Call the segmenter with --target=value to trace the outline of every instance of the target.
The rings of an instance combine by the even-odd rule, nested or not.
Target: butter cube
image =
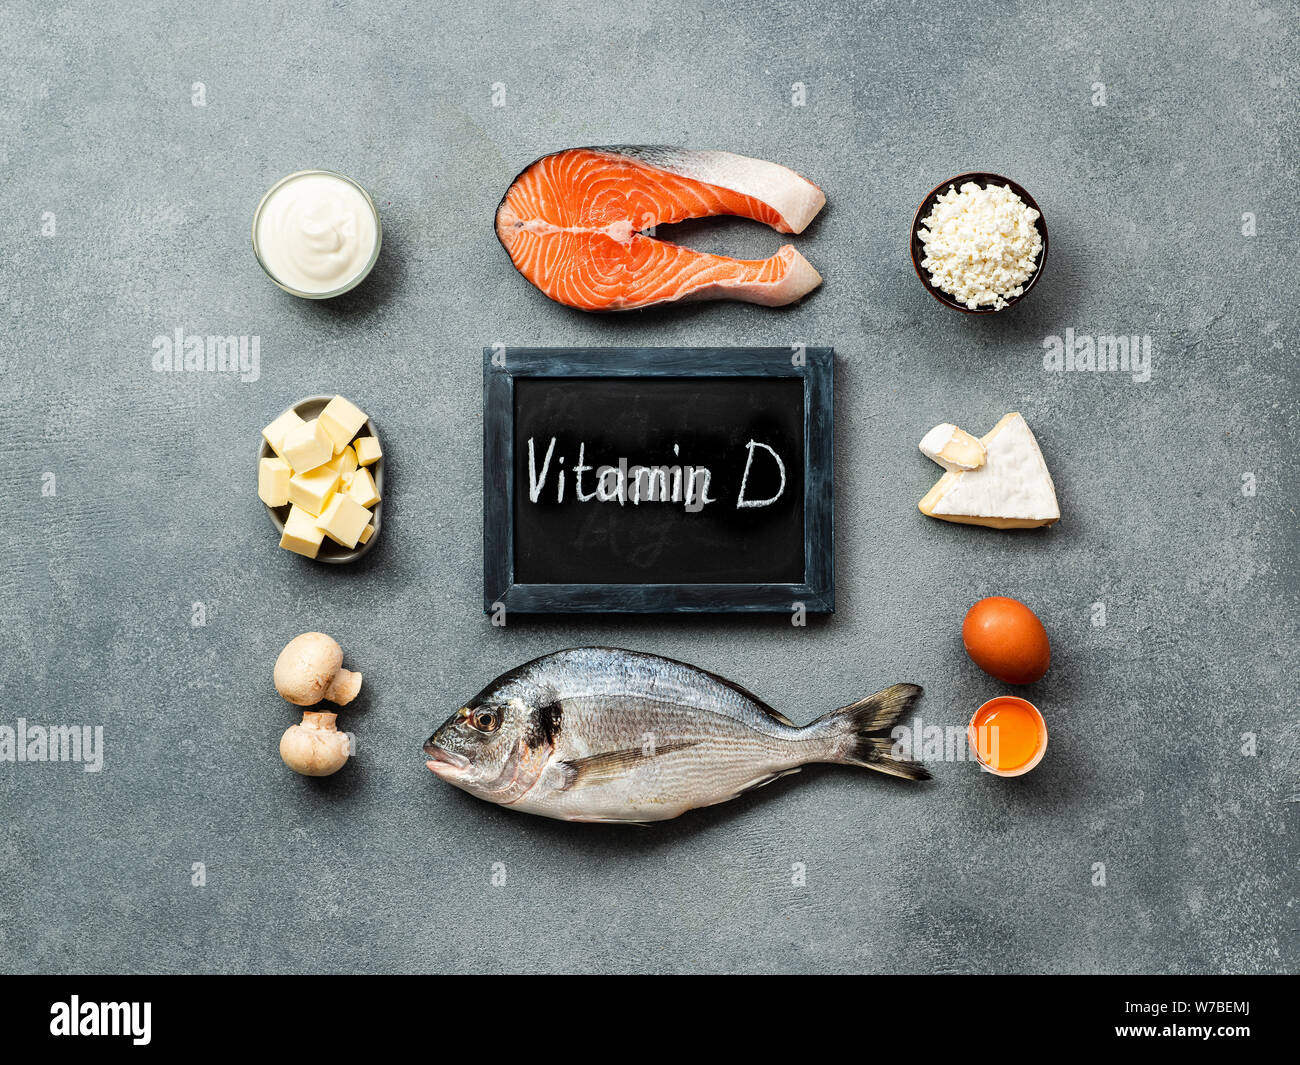
[[[289,486],[292,472],[287,462],[280,458],[264,458],[259,461],[258,482],[258,496],[269,507],[280,507],[289,501]]]
[[[283,458],[283,445],[285,436],[289,430],[304,425],[304,421],[292,410],[287,410],[263,429],[262,434],[267,443],[276,455]]]
[[[345,446],[342,451],[326,464],[337,470],[345,481],[357,468],[356,454],[351,446]]]
[[[326,535],[344,547],[351,548],[356,546],[361,533],[370,521],[370,512],[359,504],[349,495],[337,492],[330,500],[325,510],[316,520],[316,526]]]
[[[289,501],[315,517],[322,513],[339,486],[340,478],[338,471],[326,464],[307,472],[295,474],[289,482]]]
[[[359,537],[358,541],[361,545],[367,543],[374,531],[374,524],[368,524],[362,531]]]
[[[309,558],[315,559],[323,540],[323,533],[315,524],[316,518],[296,506],[292,506],[285,524],[280,541],[281,547]]]
[[[382,457],[382,452],[377,438],[370,436],[357,438],[353,444],[357,457],[358,465],[363,466],[370,466]]]
[[[316,418],[290,428],[285,434],[280,455],[289,465],[295,473],[303,473],[312,470],[330,460],[333,454],[332,445],[329,437]]]
[[[366,422],[367,415],[342,396],[336,395],[320,413],[319,421],[332,441],[333,454],[337,455],[343,450]]]
[[[380,497],[369,469],[363,467],[356,470],[346,488],[346,493],[353,498],[363,507],[371,507],[380,501]]]

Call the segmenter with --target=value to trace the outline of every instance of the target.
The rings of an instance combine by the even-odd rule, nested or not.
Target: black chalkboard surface
[[[561,612],[793,611],[828,612],[834,608],[832,552],[832,426],[833,352],[827,348],[663,349],[531,349],[485,348],[484,611]]]

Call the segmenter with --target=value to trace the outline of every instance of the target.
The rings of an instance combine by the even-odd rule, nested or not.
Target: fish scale
[[[449,718],[424,745],[434,774],[478,797],[524,812],[572,821],[645,822],[672,818],[690,809],[720,803],[816,761],[856,765],[912,780],[928,777],[923,767],[895,755],[887,731],[912,708],[922,689],[914,685],[898,684],[831,712],[801,728],[749,692],[708,671],[660,656],[614,648],[588,647],[555,652],[503,674]]]

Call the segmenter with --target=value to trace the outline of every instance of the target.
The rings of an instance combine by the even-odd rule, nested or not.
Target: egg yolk
[[[1016,699],[999,699],[992,702],[978,713],[975,722],[977,755],[987,764],[998,770],[1013,770],[1025,765],[1038,753],[1042,740],[1040,724],[1034,712]]]

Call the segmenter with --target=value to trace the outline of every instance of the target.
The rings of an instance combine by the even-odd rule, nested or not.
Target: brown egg
[[[985,672],[1006,683],[1013,684],[1028,684],[1039,680],[1046,672],[1050,663],[1050,644],[1044,627],[1033,611],[1017,600],[1008,597],[994,596],[977,601],[968,612],[962,625],[962,637],[965,648],[971,659]]]

